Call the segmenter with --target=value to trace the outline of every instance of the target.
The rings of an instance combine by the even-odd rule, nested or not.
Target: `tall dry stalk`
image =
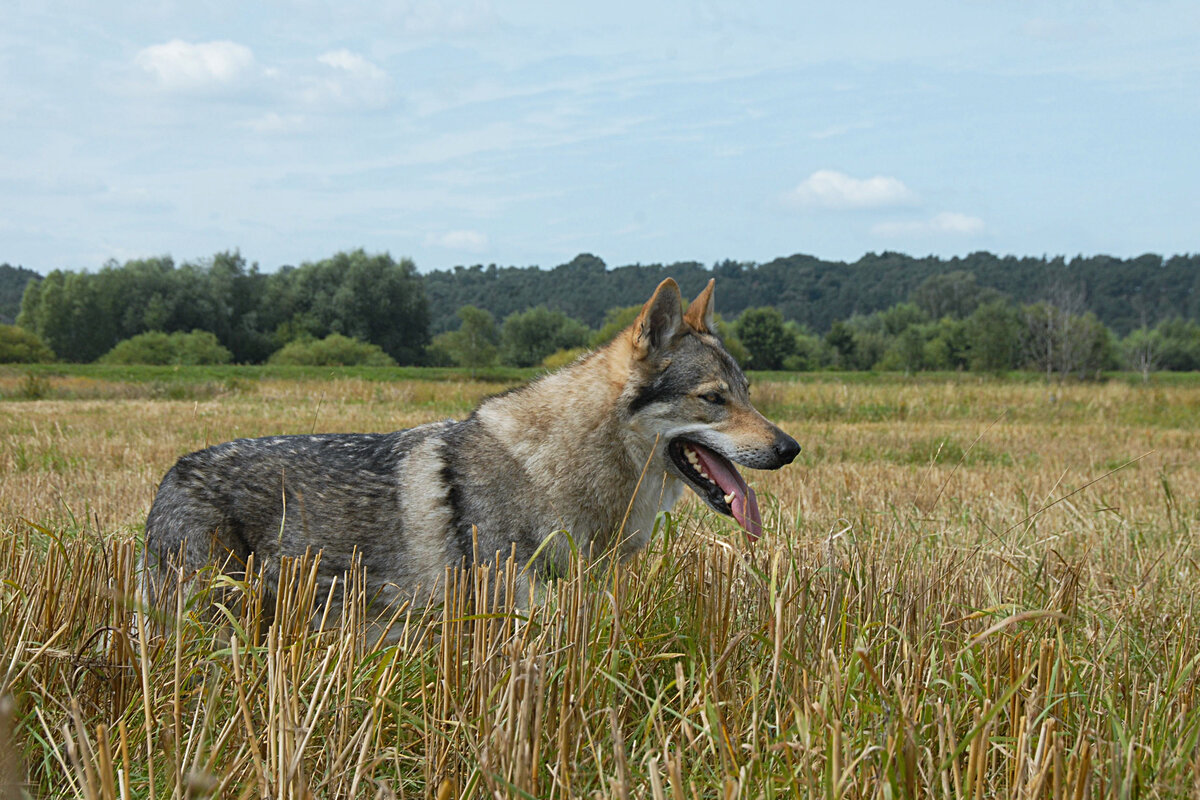
[[[136,613],[137,530],[86,514],[64,517],[43,505],[35,487],[70,487],[72,475],[104,485],[153,471],[88,426],[93,406],[26,404],[27,416],[5,423],[28,456],[44,445],[57,454],[0,491],[8,502],[43,510],[35,520],[12,514],[0,537],[0,786],[15,779],[30,795],[85,797],[721,797],[1195,797],[1200,768],[1200,713],[1196,710],[1200,629],[1193,589],[1198,573],[1194,399],[1185,389],[1065,388],[1054,407],[1043,406],[1039,388],[1005,384],[898,386],[760,386],[760,402],[806,445],[805,461],[792,470],[757,476],[769,535],[751,550],[724,521],[691,505],[663,523],[648,552],[616,570],[576,563],[567,575],[538,589],[528,615],[513,610],[515,565],[452,576],[437,607],[378,620],[354,576],[338,595],[318,596],[311,558],[287,562],[268,628],[255,582],[222,585],[228,611],[213,618],[182,605],[165,614]],[[277,413],[284,400],[247,395],[231,406],[249,426]],[[345,407],[350,427],[383,410],[345,401],[361,388],[347,385],[322,407]],[[136,441],[150,421],[130,416],[104,421],[117,440]],[[400,644],[381,648],[370,644],[388,624]],[[61,433],[37,419],[39,412],[61,416]],[[4,713],[14,730],[5,764]],[[112,494],[97,496],[106,509],[121,505]],[[172,411],[154,405],[149,420]],[[1154,454],[1111,473],[1151,449]]]

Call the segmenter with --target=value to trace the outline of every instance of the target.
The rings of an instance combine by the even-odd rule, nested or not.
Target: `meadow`
[[[451,587],[434,617],[413,611],[401,643],[378,649],[363,639],[362,593],[349,592],[343,618],[314,633],[302,625],[308,563],[294,564],[298,590],[280,598],[279,624],[263,632],[253,625],[254,596],[218,624],[182,615],[163,631],[135,607],[135,563],[142,528],[157,482],[180,454],[231,438],[281,433],[388,430],[466,413],[483,396],[510,387],[522,374],[467,375],[392,370],[0,370],[0,796],[80,797],[689,798],[1200,798],[1200,615],[1194,590],[1200,578],[1200,384],[1186,378],[1049,384],[1034,377],[755,375],[752,399],[805,448],[794,465],[777,472],[745,472],[759,493],[766,535],[751,546],[731,523],[690,499],[662,522],[649,550],[616,570],[577,567],[549,586],[527,616],[472,604],[512,577],[508,570],[475,572],[474,591]]]

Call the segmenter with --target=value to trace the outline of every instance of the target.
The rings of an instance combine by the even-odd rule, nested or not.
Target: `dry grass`
[[[739,797],[1200,797],[1198,552],[1200,388],[1119,385],[1053,387],[985,381],[761,384],[754,395],[806,447],[798,464],[779,473],[754,473],[770,535],[750,550],[724,520],[690,503],[661,530],[650,550],[614,575],[578,570],[548,587],[527,620],[477,607],[450,590],[438,621],[407,620],[412,634],[400,647],[373,649],[358,634],[363,598],[349,591],[347,623],[316,635],[287,625],[257,632],[247,608],[219,628],[186,618],[164,637],[131,609],[136,541],[156,482],[180,453],[236,436],[316,430],[382,430],[464,412],[494,385],[346,380],[322,382],[273,380],[207,388],[184,400],[157,399],[120,383],[69,390],[78,399],[0,402],[0,643],[0,798],[15,785],[34,795],[101,797],[269,796],[734,798]],[[503,572],[474,574],[479,598],[507,579]]]

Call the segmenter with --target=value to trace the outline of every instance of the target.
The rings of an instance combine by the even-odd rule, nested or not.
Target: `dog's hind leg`
[[[208,543],[203,559],[194,557],[191,541],[169,549],[155,548],[149,538],[143,554],[142,587],[143,601],[148,612],[165,622],[181,614],[195,613],[200,619],[215,619],[218,604],[241,616],[259,609],[268,617],[275,605],[251,553],[242,548],[233,548],[215,531],[209,535],[189,537]]]
[[[237,532],[237,525],[192,487],[182,485],[173,471],[164,478],[147,520],[143,564],[144,601],[150,611],[165,619],[174,618],[179,611],[200,611],[202,616],[209,616],[216,603],[230,604],[234,601],[231,582],[252,582],[255,578],[247,568],[252,561],[250,548]],[[263,607],[270,608],[274,605],[264,600]],[[201,600],[197,597],[205,593],[209,595]],[[201,602],[208,608],[197,608]]]

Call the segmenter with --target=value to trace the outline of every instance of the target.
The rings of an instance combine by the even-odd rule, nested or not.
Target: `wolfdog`
[[[175,589],[205,570],[237,576],[250,558],[266,579],[278,576],[281,559],[319,552],[318,586],[325,592],[358,563],[364,569],[369,594],[390,607],[438,599],[448,569],[517,558],[527,594],[530,579],[565,574],[574,550],[594,558],[624,558],[646,546],[659,511],[672,509],[687,486],[716,512],[733,517],[753,539],[761,533],[757,496],[732,464],[775,470],[793,461],[801,447],[751,405],[746,377],[717,336],[713,320],[713,280],[684,311],[678,285],[669,278],[659,285],[632,325],[606,345],[522,387],[487,399],[464,421],[445,420],[391,433],[296,435],[234,440],[183,456],[161,481],[146,523],[146,575],[150,599],[169,610],[175,606]]]

